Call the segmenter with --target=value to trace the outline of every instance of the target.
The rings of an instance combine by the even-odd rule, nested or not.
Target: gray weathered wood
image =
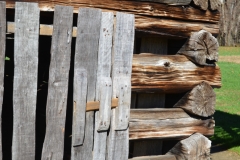
[[[213,89],[208,83],[204,82],[201,83],[193,88],[190,92],[186,93],[174,106],[175,107],[182,108],[188,112],[188,113],[197,115],[199,116],[208,117],[214,114],[215,110],[216,99],[216,95],[213,90]]]
[[[176,160],[176,157],[173,155],[160,155],[156,156],[149,156],[135,157],[128,160]]]
[[[101,10],[95,9],[80,8],[78,15],[78,22],[77,26],[78,26],[76,43],[75,58],[75,62],[74,67],[75,69],[79,68],[83,68],[87,70],[88,87],[87,88],[87,101],[96,101],[96,93],[97,73],[98,55],[100,32],[101,23],[101,19],[102,15]],[[85,160],[92,160],[93,157],[92,152],[93,146],[94,124],[94,111],[90,111],[86,113],[85,128],[85,133],[83,145],[74,147],[72,147],[72,154],[71,159],[74,160],[84,159]]]
[[[212,62],[217,62],[218,60],[218,51],[219,45],[217,39],[210,33],[204,30],[200,30],[202,31],[192,33],[190,38],[189,39],[182,47],[178,52],[177,54],[181,54],[186,56],[191,60],[196,63],[202,65],[214,65],[212,64],[207,64],[206,60],[214,61]]]
[[[73,96],[73,105],[74,103],[73,109],[72,136],[72,146],[74,147],[79,146],[83,144],[85,127],[85,116],[86,112],[87,96],[87,71],[84,69],[80,68],[76,68],[75,70],[74,68],[74,77]]]
[[[213,119],[208,119],[204,120],[192,118],[193,117],[189,117],[187,118],[172,118],[160,120],[153,119],[149,120],[141,119],[142,118],[136,119],[130,119],[129,126],[129,138],[130,140],[139,139],[162,139],[171,138],[175,139],[187,137],[196,132],[198,132],[205,135],[210,136],[214,134],[214,130],[215,122]]]
[[[40,12],[37,3],[18,3],[17,1],[15,12],[15,28],[14,51],[14,73],[13,96],[13,131],[12,154],[12,160],[30,160],[35,159],[35,129],[36,109],[37,87],[38,58],[38,49],[39,27],[39,16]]]
[[[105,160],[106,154],[107,135],[107,132],[106,131],[102,131],[102,132],[97,131],[100,126],[99,125],[99,121],[100,123],[99,118],[100,114],[99,113],[101,112],[97,111],[95,114],[95,124],[94,139],[93,156],[93,160]]]
[[[210,0],[193,0],[194,4],[198,6],[203,10],[207,10],[208,8],[208,1]]]
[[[52,42],[51,51],[51,59],[49,71],[48,95],[47,99],[46,114],[46,133],[42,153],[42,160],[49,159],[63,159],[64,143],[65,125],[67,104],[68,86],[69,75],[71,54],[72,27],[73,19],[73,7],[56,6],[55,9],[54,17]]]
[[[0,115],[2,115],[2,106],[3,102],[4,84],[4,72],[5,58],[5,54],[6,36],[6,3],[4,2],[0,2]],[[2,128],[1,130],[2,123],[2,119],[0,116],[0,160],[2,160]]]
[[[114,125],[116,124],[112,123],[111,124],[110,131],[108,136],[107,143],[107,153],[106,160],[115,160],[117,156],[117,159],[120,160],[124,160],[128,159],[129,145],[129,128],[127,128],[127,130],[120,131],[116,131]],[[115,112],[112,112],[111,117],[111,122],[113,122],[113,121],[115,117]]]
[[[166,4],[171,5],[189,5],[191,1],[192,0],[138,0],[141,1],[145,1],[154,2]]]
[[[223,3],[223,1],[221,0],[210,0],[210,9],[213,10],[220,10],[220,8]]]
[[[123,130],[127,129],[128,125],[129,118],[130,102],[130,94],[125,95],[122,100],[121,98],[120,100],[120,93],[122,90],[120,89],[120,85],[123,79],[124,79],[124,85],[126,85],[128,89],[124,90],[127,94],[131,89],[131,73],[133,52],[134,38],[134,15],[122,13],[118,12],[116,15],[116,26],[115,30],[116,32],[114,36],[114,40],[113,65],[112,71],[113,85],[113,98],[119,97],[119,102],[123,102],[124,105],[119,106],[115,109],[113,111],[115,112],[116,116],[114,121],[116,130]]]
[[[106,131],[108,130],[110,125],[111,109],[111,105],[112,87],[112,81],[110,77],[105,77],[107,78],[102,78],[102,84],[100,90],[100,103],[99,114],[98,131]]]
[[[176,156],[176,159],[179,160],[211,160],[210,155],[211,141],[207,138],[199,133],[195,133],[188,138],[181,141],[174,146],[166,155],[172,155]]]

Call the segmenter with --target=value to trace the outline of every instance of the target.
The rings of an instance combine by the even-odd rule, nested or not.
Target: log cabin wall
[[[147,53],[162,55],[175,55],[185,43],[191,35],[192,32],[197,32],[203,29],[209,32],[216,37],[219,31],[218,23],[219,19],[219,12],[210,8],[204,9],[193,1],[186,1],[180,4],[169,4],[153,2],[137,1],[127,0],[129,1],[117,1],[109,0],[99,1],[95,0],[91,1],[83,0],[70,1],[60,0],[49,3],[49,1],[43,0],[25,0],[25,2],[38,2],[41,10],[40,23],[43,24],[53,24],[53,11],[55,5],[63,5],[74,6],[75,13],[79,7],[87,7],[100,8],[106,11],[120,11],[135,14],[135,24],[136,28],[134,54]],[[40,66],[39,73],[43,76],[39,76],[39,81],[43,82],[39,94],[38,101],[40,102],[37,107],[37,121],[39,128],[37,132],[37,153],[36,157],[41,154],[42,143],[44,139],[45,131],[45,122],[39,121],[40,117],[44,115],[46,111],[45,104],[46,103],[47,85],[43,83],[48,81],[48,68],[50,61],[50,50],[51,36],[40,36],[39,52],[40,56],[39,62]],[[139,108],[143,109],[150,108],[171,108],[191,89],[187,88],[186,90],[179,90],[168,92],[156,90],[136,91],[133,90],[132,95],[131,108]],[[153,138],[142,140],[131,140],[129,154],[129,158],[133,157],[151,155],[158,155],[167,153],[183,137],[169,138],[165,139]],[[65,160],[71,152],[69,149],[71,145],[71,133],[72,107],[72,101],[70,97],[68,104],[65,140]],[[8,113],[3,115],[4,122],[9,121],[7,123],[3,123],[3,128],[11,132],[12,132],[8,125],[11,121],[11,116],[12,108],[3,107],[3,113]],[[7,9],[7,21],[14,21],[14,13],[15,1],[6,0]],[[5,82],[6,85],[9,85],[9,90],[11,90],[13,70],[13,65],[11,60],[5,64],[11,68],[7,72],[8,78],[10,83]],[[13,45],[12,34],[9,34],[7,40],[7,56],[13,58],[12,54]],[[3,141],[5,147],[3,152],[5,152],[11,155],[11,147],[8,142],[11,138],[11,135],[2,135],[7,138]],[[74,14],[73,26],[76,26],[77,22],[77,14]],[[73,38],[72,48],[75,49],[75,38]],[[70,73],[71,78],[73,74],[73,66],[71,66]],[[72,86],[70,83],[69,93],[72,93]],[[5,101],[4,106],[9,105],[10,102]],[[11,93],[4,95],[11,97]],[[220,87],[218,83],[215,87]]]

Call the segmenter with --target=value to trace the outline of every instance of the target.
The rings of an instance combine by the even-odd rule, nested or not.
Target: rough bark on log
[[[218,7],[220,7],[222,3],[221,0],[193,0],[194,4],[198,6],[203,10],[207,10],[209,8],[212,10],[216,10],[220,8]]]
[[[135,14],[136,21],[135,24],[136,29],[139,31],[149,32],[163,36],[163,35],[188,38],[191,32],[195,32],[204,29],[210,32],[214,35],[217,35],[219,31],[218,21],[219,21],[219,12],[212,12],[208,10],[206,12],[202,12],[202,11],[193,7],[172,6],[164,4],[149,2],[126,1],[122,1],[107,0],[99,1],[95,0],[89,1],[80,0],[80,1],[75,0],[67,1],[60,0],[53,2],[49,3],[49,1],[43,0],[39,0],[40,9],[44,11],[53,11],[53,7],[57,4],[74,6],[76,12],[79,7],[101,8],[105,11],[112,11],[114,12],[119,11],[127,13]],[[14,8],[14,1],[7,0],[7,8]],[[32,2],[37,0],[28,0]]]
[[[221,13],[219,25],[220,26],[219,35],[218,39],[221,46],[235,46],[238,44],[240,44],[240,17],[239,19],[240,11],[240,1],[238,0],[225,0],[224,4],[220,7],[220,13]]]
[[[217,66],[198,66],[188,60],[185,56],[179,55],[165,55],[143,54],[134,55],[133,59],[132,74],[132,91],[151,91],[167,93],[174,93],[178,92],[179,93],[191,90],[195,86],[204,81],[208,83],[215,88],[221,88],[221,77],[220,68]]]
[[[185,94],[183,98],[178,101],[174,106],[175,107],[183,108],[185,110],[190,113],[201,116],[206,117],[213,115],[215,111],[216,98],[216,94],[214,92],[212,88],[208,83],[204,82],[201,83],[193,88],[192,91],[189,92]]]
[[[204,30],[200,30],[202,31],[192,33],[190,38],[189,39],[182,47],[178,52],[177,54],[185,55],[186,56],[192,61],[200,65],[214,65],[212,64],[208,64],[207,61],[211,61],[216,62],[218,61],[218,51],[219,45],[217,39],[211,35],[212,34]]]
[[[156,118],[156,114],[152,112],[146,111],[146,109],[141,111],[142,112],[146,114],[146,115],[149,114],[148,117],[152,117],[154,118],[150,119],[141,116],[143,114],[137,114],[140,115],[140,116],[136,116],[136,113],[134,118],[130,117],[129,128],[129,139],[131,140],[142,139],[158,139],[175,138],[175,139],[187,137],[191,135],[196,132],[198,132],[205,135],[210,136],[214,134],[214,130],[215,122],[213,119],[208,119],[204,120],[198,119],[193,118],[187,115],[182,115],[185,114],[180,112],[178,113],[174,113],[174,109],[166,109],[169,113],[165,112],[165,115],[166,119],[158,118]],[[183,109],[182,112],[184,112]]]
[[[179,160],[210,160],[210,155],[211,141],[207,138],[199,133],[195,133],[188,138],[181,141],[174,146],[166,155],[172,155],[176,156],[176,159]]]
[[[176,157],[173,155],[161,155],[157,156],[149,156],[135,157],[128,160],[176,160]]]

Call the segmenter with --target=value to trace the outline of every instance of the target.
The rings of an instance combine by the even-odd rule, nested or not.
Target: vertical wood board
[[[112,71],[113,85],[113,98],[119,97],[121,89],[120,88],[121,81],[124,80],[124,85],[125,85],[130,88],[128,89],[123,91],[131,92],[131,83],[132,61],[133,54],[134,38],[134,24],[135,20],[134,19],[134,15],[117,12],[116,17],[116,25],[114,39],[113,63]],[[113,123],[115,123],[115,130],[126,130],[128,126],[130,105],[130,100],[131,94],[125,94],[127,95],[122,98],[124,99],[119,99],[119,102],[122,101],[124,105],[120,106],[113,110],[114,111],[116,115],[115,119]]]
[[[6,37],[6,2],[0,2],[0,115],[2,115],[2,106],[3,102],[4,86],[4,71],[5,59],[5,55]],[[2,160],[2,119],[0,116],[0,160]]]
[[[88,82],[87,89],[87,101],[96,101],[96,91],[97,75],[98,53],[99,39],[100,35],[101,19],[102,15],[101,10],[97,9],[81,8],[78,14],[78,26],[76,42],[75,56],[74,69],[78,69],[81,68],[86,69],[87,73],[87,78]],[[72,154],[71,159],[74,160],[82,159],[87,160],[92,160],[93,156],[92,151],[93,147],[94,125],[94,111],[90,111],[86,113],[85,126],[85,132],[83,145],[79,146],[72,147]]]
[[[42,160],[49,159],[63,159],[64,143],[65,124],[66,116],[67,101],[68,91],[68,85],[70,65],[71,53],[72,28],[73,18],[73,7],[56,6],[55,9],[54,18],[53,31],[51,51],[51,59],[49,71],[48,95],[47,99],[46,114],[46,133],[42,153]]]
[[[73,101],[74,101],[73,104],[74,104],[73,109],[72,136],[72,146],[75,147],[79,146],[83,144],[85,127],[85,115],[86,111],[87,95],[87,71],[84,69],[80,68],[74,70],[74,77],[73,96],[74,94]]]
[[[26,3],[16,2],[15,15],[15,28],[14,51],[14,74],[13,97],[13,130],[12,153],[12,160],[30,160],[35,159],[35,131],[36,109],[37,87],[38,58],[38,50],[39,28],[39,16],[40,12],[37,3]]]

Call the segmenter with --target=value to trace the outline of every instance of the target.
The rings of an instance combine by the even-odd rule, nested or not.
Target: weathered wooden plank
[[[46,111],[46,133],[42,153],[42,160],[49,159],[63,159],[64,143],[65,124],[66,116],[67,101],[68,89],[68,83],[70,66],[71,52],[72,29],[73,19],[73,7],[56,6],[55,8],[53,30],[52,42],[51,51],[51,60],[50,64],[49,73],[48,93]]]
[[[100,102],[98,101],[89,101],[88,103],[87,101],[86,111],[95,111],[99,110],[100,106]],[[111,101],[111,108],[116,108],[118,104],[118,98],[113,98]]]
[[[192,0],[179,0],[181,1],[177,0],[138,0],[141,1],[145,1],[154,2],[166,4],[171,5],[189,5],[191,1]]]
[[[143,54],[134,55],[133,59],[132,74],[132,91],[151,91],[167,93],[175,93],[179,92],[179,93],[191,90],[194,87],[204,81],[206,82],[214,88],[221,88],[221,76],[220,69],[217,65],[215,66],[199,66],[195,64],[188,60],[185,56],[177,55],[171,55],[163,56],[165,55]]]
[[[184,160],[188,159],[201,160],[208,160],[210,159],[210,155],[211,141],[207,138],[199,133],[196,133],[185,139],[176,144],[166,155],[173,155],[175,156],[177,160]]]
[[[193,6],[189,7],[182,7],[182,5],[177,6],[173,6],[166,4],[147,2],[141,2],[134,0],[117,0],[119,1],[111,0],[101,0],[103,1],[95,0],[90,1],[82,0],[59,0],[53,1],[43,0],[27,0],[33,2],[38,2],[40,7],[41,11],[53,11],[55,5],[59,4],[64,5],[68,5],[73,6],[76,13],[78,12],[78,8],[89,7],[96,8],[100,8],[106,11],[116,12],[119,11],[124,11],[125,13],[129,13],[137,15],[143,15],[147,17],[159,17],[159,19],[165,18],[172,19],[177,19],[186,21],[190,22],[191,21],[198,21],[210,23],[218,23],[220,17],[219,12],[212,12],[211,10],[207,10],[204,12]],[[15,2],[16,0],[6,0],[8,8],[14,8]],[[169,3],[171,0],[163,0]],[[181,3],[184,1],[177,1]],[[159,0],[154,0],[157,1]],[[189,1],[191,0],[186,0]]]
[[[73,98],[73,105],[74,103],[73,109],[72,136],[72,146],[74,147],[79,146],[83,144],[85,129],[85,116],[86,112],[87,92],[87,72],[85,69],[77,68],[74,71],[74,77]]]
[[[169,108],[165,109],[161,108],[151,108],[147,109],[131,109],[130,112],[130,119],[134,119],[149,120],[159,120],[172,119],[185,118],[189,118],[189,116],[183,109],[177,108]],[[148,108],[147,106],[144,108]]]
[[[98,132],[98,128],[100,127],[99,119],[100,115],[98,114],[101,112],[97,111],[95,114],[95,124],[94,139],[93,156],[93,160],[105,160],[106,158],[106,151],[107,137],[107,133],[106,131]]]
[[[76,43],[75,58],[75,62],[74,67],[75,69],[79,68],[83,68],[87,70],[88,87],[87,88],[87,101],[96,101],[96,92],[97,74],[98,54],[99,42],[100,34],[101,20],[102,15],[101,10],[95,9],[91,9],[83,8],[79,9],[78,18],[78,27]],[[88,160],[92,160],[93,156],[92,153],[93,145],[94,123],[94,111],[90,111],[86,113],[85,127],[85,133],[83,145],[74,147],[72,147],[72,154],[71,159],[74,160],[81,159]]]
[[[174,107],[178,107],[183,109],[187,111],[188,113],[200,116],[207,117],[211,116],[214,114],[215,110],[216,99],[216,95],[211,86],[205,82],[203,82],[193,88],[190,92],[186,93],[174,106]]]
[[[173,155],[160,155],[156,156],[149,156],[135,157],[128,160],[177,160],[175,156]]]
[[[5,59],[5,55],[6,37],[6,3],[4,2],[0,2],[0,115],[2,115],[2,106],[3,102],[4,86],[4,71]],[[0,160],[2,160],[2,128],[1,130],[2,122],[2,118],[0,118]]]
[[[198,32],[193,32],[188,40],[182,47],[178,52],[177,54],[185,55],[186,56],[192,61],[200,65],[206,65],[210,66],[214,64],[210,64],[206,62],[208,61],[217,62],[218,60],[218,51],[219,45],[217,39],[210,33],[204,30],[202,30]]]
[[[115,119],[113,123],[115,123],[115,130],[123,130],[127,129],[128,125],[129,117],[130,104],[131,94],[131,77],[132,59],[133,55],[134,35],[134,15],[127,14],[118,12],[116,16],[116,31],[114,39],[113,65],[112,69],[113,89],[113,98],[118,97],[119,97],[119,104],[117,108],[112,111],[114,111],[116,115]]]
[[[220,0],[193,0],[194,4],[201,8],[203,10],[207,10],[209,7],[211,10],[215,10],[219,9],[220,5],[221,7],[222,1]]]
[[[149,110],[145,110],[141,109],[143,110],[138,111],[138,114],[133,114],[135,118],[130,118],[129,127],[129,138],[130,140],[141,139],[154,139],[177,138],[182,138],[187,137],[196,132],[198,132],[205,135],[210,136],[214,134],[214,130],[215,122],[212,118],[204,120],[198,119],[196,119],[191,117],[184,113],[181,112],[174,113],[175,110],[170,109],[166,109],[166,111],[158,116],[157,117],[155,112],[149,112]],[[160,116],[164,114],[165,114],[165,116],[163,120]],[[145,112],[147,116],[142,116]],[[156,119],[150,119],[151,116]],[[140,114],[139,112],[143,112],[143,113]]]
[[[38,48],[39,26],[39,16],[40,12],[37,3],[22,3],[16,2],[15,19],[15,25],[14,54],[14,74],[13,97],[13,131],[12,154],[12,160],[31,160],[35,158],[35,129],[36,109],[37,83],[38,61]]]

